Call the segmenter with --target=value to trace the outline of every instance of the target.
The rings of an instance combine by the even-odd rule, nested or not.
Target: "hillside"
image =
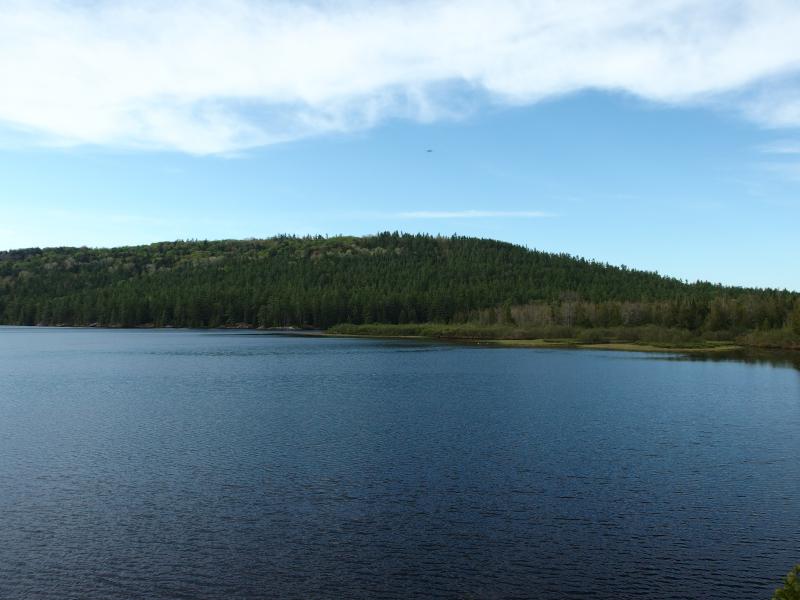
[[[719,331],[738,336],[750,330],[775,330],[790,328],[797,294],[783,291],[746,289],[701,283],[690,284],[653,273],[612,266],[561,254],[551,254],[488,239],[384,233],[365,237],[278,237],[264,240],[184,241],[108,249],[72,248],[26,249],[0,253],[0,324],[215,327],[226,326],[301,326],[327,328],[337,324],[467,323],[575,327],[657,326],[699,332]]]

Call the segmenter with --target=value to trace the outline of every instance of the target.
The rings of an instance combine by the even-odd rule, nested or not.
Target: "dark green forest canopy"
[[[306,237],[282,236],[262,240],[180,241],[110,249],[70,248],[24,249],[0,253],[0,322],[7,324],[40,324],[134,326],[138,325],[208,327],[241,325],[327,327],[340,323],[468,322],[496,307],[499,319],[511,315],[510,306],[547,305],[551,319],[574,321],[568,324],[604,325],[656,323],[667,327],[737,329],[790,327],[797,293],[729,287],[702,282],[692,284],[655,273],[613,266],[564,254],[548,253],[490,239],[385,233],[363,237]]]

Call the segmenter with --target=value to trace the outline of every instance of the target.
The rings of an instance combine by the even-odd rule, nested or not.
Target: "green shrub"
[[[800,348],[800,337],[787,328],[779,329],[759,330],[751,332],[738,338],[738,341],[744,345],[768,348]]]
[[[797,564],[786,576],[784,580],[784,586],[776,590],[771,600],[800,600],[800,571],[800,564]]]
[[[580,342],[587,343],[604,343],[609,341],[614,336],[607,329],[599,328],[593,328],[591,329],[584,329],[578,332],[577,338]]]

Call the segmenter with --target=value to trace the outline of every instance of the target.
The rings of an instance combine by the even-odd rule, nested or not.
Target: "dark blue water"
[[[0,328],[0,598],[614,598],[765,599],[800,556],[800,374],[793,368],[612,352],[474,348],[425,343],[284,337],[230,332],[59,330]]]

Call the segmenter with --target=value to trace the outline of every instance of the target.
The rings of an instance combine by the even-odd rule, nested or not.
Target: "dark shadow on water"
[[[729,352],[709,353],[696,353],[685,355],[675,355],[669,358],[673,360],[689,361],[738,362],[767,366],[800,369],[800,352],[749,348]]]
[[[376,346],[382,347],[387,351],[403,350],[408,351],[418,351],[441,350],[446,348],[469,347],[479,346],[484,349],[498,349],[509,350],[510,348],[500,346],[477,344],[473,341],[417,338],[413,339],[355,337],[341,336],[326,336],[322,330],[241,330],[194,330],[202,333],[218,336],[259,336],[309,338],[321,338],[331,340],[348,340],[352,342],[362,342],[364,346],[376,352]],[[652,359],[683,361],[744,362],[750,364],[796,369],[800,371],[800,351],[747,348],[724,352],[675,353],[666,348],[662,353],[642,353],[639,357],[645,360]],[[565,348],[534,348],[535,350],[548,352],[559,351],[598,351],[594,349]],[[636,353],[624,352],[625,358],[630,359],[631,355]],[[285,349],[280,353],[286,353]]]

